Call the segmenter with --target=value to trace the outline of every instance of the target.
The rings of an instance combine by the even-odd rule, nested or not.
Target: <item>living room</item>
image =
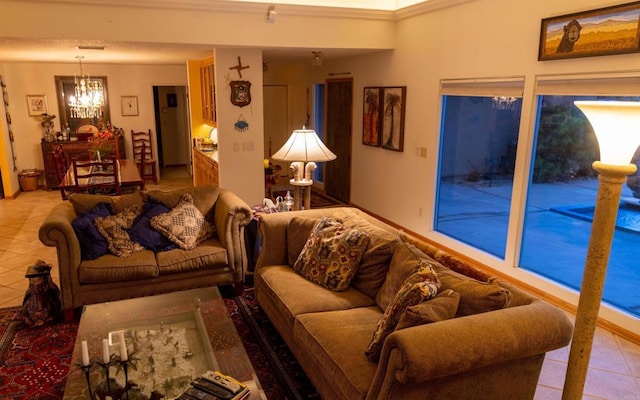
[[[610,6],[601,0],[558,2],[548,0],[536,2],[519,1],[477,0],[469,1],[435,2],[433,9],[415,13],[371,13],[368,18],[351,18],[336,14],[332,16],[287,15],[287,5],[277,5],[278,15],[275,25],[263,22],[267,4],[247,14],[242,11],[164,10],[111,5],[2,1],[3,19],[0,37],[26,37],[192,43],[218,46],[229,67],[235,65],[238,52],[247,48],[303,47],[310,56],[311,49],[340,47],[366,49],[371,53],[326,60],[319,69],[308,64],[270,65],[266,74],[252,75],[255,103],[241,111],[252,127],[259,131],[262,118],[258,88],[264,84],[277,83],[305,89],[330,77],[331,73],[348,72],[354,81],[351,169],[351,203],[396,224],[456,251],[571,308],[577,304],[578,291],[517,267],[518,235],[511,232],[505,257],[497,257],[432,230],[436,200],[442,80],[523,77],[522,114],[512,202],[520,214],[526,201],[526,184],[534,137],[535,81],[542,76],[594,76],[617,73],[637,77],[638,53],[537,62],[541,18]],[[10,84],[11,108],[19,164],[24,168],[39,167],[41,130],[38,122],[27,116],[22,103],[25,95],[43,92],[53,85],[53,74],[73,74],[78,67],[71,61],[67,64],[2,62],[0,70]],[[361,145],[362,120],[359,111],[363,109],[362,88],[371,86],[407,86],[404,153]],[[184,66],[90,65],[93,75],[109,75],[110,94],[117,107],[120,96],[138,92],[141,109],[151,110],[150,85],[158,82],[187,85]],[[222,175],[222,186],[232,186],[250,205],[260,200],[263,149],[262,132],[238,133],[231,128],[241,114],[236,110],[224,113],[226,134],[220,136],[220,149],[231,148],[241,134],[256,143],[255,152],[242,152],[242,158],[230,161]],[[636,339],[640,333],[640,322],[637,318],[605,303],[600,316],[614,329]],[[3,121],[2,168],[3,181],[11,180],[14,189],[18,178],[6,173],[13,170],[6,127]],[[292,110],[290,129],[297,128],[306,116],[304,96],[290,99]],[[243,62],[252,67],[246,74],[259,72],[260,56],[251,52]],[[144,129],[153,125],[152,116],[141,117],[134,124]],[[54,23],[69,19],[67,15],[77,15],[75,24]],[[419,148],[426,148],[426,158],[415,153]],[[128,127],[129,122],[113,120],[115,125]],[[44,69],[51,69],[45,77],[40,72]]]

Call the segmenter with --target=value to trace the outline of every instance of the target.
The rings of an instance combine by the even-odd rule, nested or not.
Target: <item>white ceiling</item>
[[[170,64],[184,64],[186,60],[201,59],[213,54],[213,45],[202,45],[179,43],[112,42],[89,40],[61,40],[30,38],[0,38],[0,62],[52,62],[77,63],[76,56],[84,56],[83,63]],[[439,8],[470,0],[280,0],[275,7],[295,7],[296,12],[316,15],[325,13],[332,14],[369,16],[373,15],[377,18],[393,19],[404,14],[410,14],[412,10],[427,11],[431,8]],[[239,8],[243,9],[249,7],[254,10],[266,10],[264,3],[273,4],[270,0],[136,0],[136,6],[143,7],[203,9]],[[371,51],[358,49],[284,48],[263,49],[263,59],[269,63],[288,62],[305,62],[311,59],[312,51],[322,51],[324,59],[331,59]],[[94,4],[124,5],[131,0],[32,0],[52,3]],[[79,50],[77,46],[104,46],[104,50]]]

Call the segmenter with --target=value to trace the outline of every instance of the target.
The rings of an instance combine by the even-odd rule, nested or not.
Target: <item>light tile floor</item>
[[[61,201],[59,191],[38,190],[31,192],[23,192],[16,199],[0,200],[0,307],[20,306],[29,282],[24,276],[28,266],[40,259],[53,264],[52,274],[53,280],[58,284],[56,249],[43,246],[38,239],[38,230],[41,223],[53,206]],[[601,328],[598,329],[590,362],[590,366],[583,399],[640,400],[640,346],[630,342]],[[561,398],[569,351],[568,347],[547,353],[534,400],[556,400]],[[148,184],[148,189],[169,190],[191,184],[191,180],[184,167],[163,170],[159,185]]]

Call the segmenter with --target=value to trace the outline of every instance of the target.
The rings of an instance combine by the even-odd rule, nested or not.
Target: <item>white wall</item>
[[[262,50],[248,49],[232,49],[224,48],[215,50],[216,104],[218,122],[218,140],[220,175],[220,186],[232,191],[250,205],[261,204],[264,194],[264,169],[263,164],[264,140],[262,57]],[[229,83],[235,80],[250,81],[251,104],[243,107],[236,106],[231,103],[231,90]],[[237,65],[239,56],[243,66],[251,67],[242,71],[242,77],[234,70],[228,69]],[[234,126],[240,119],[248,122],[248,129],[239,132]]]
[[[115,65],[111,64],[83,64],[83,70],[91,75],[107,77],[111,124],[124,128],[127,155],[131,153],[130,133],[132,129],[138,131],[151,129],[155,133],[155,120],[153,104],[153,85],[168,85],[187,86],[186,66]],[[55,75],[71,76],[79,72],[79,64],[27,63],[6,63],[4,67],[4,76],[11,98],[10,106],[18,169],[43,168],[43,163],[40,145],[43,134],[38,118],[28,116],[26,100],[26,94],[46,95],[49,114],[59,115],[54,78]],[[139,116],[121,116],[121,96],[132,96],[138,96]],[[56,131],[60,130],[60,119],[56,118],[54,122]]]

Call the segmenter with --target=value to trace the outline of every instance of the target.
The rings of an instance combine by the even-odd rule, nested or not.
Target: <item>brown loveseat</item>
[[[54,207],[40,227],[39,236],[42,243],[57,248],[60,285],[64,310],[69,310],[83,305],[151,295],[206,286],[242,283],[245,276],[247,260],[244,244],[244,228],[251,219],[252,211],[246,203],[230,191],[213,185],[206,185],[201,187],[180,189],[166,192],[158,191],[138,192],[117,196],[75,194]],[[82,259],[80,242],[71,224],[77,216],[94,208],[98,203],[106,202],[115,214],[133,205],[141,207],[151,200],[171,208],[176,207],[184,193],[190,193],[195,206],[216,230],[216,234],[189,251],[179,248],[156,252],[146,249],[134,253],[126,257],[119,257],[110,253],[91,259]]]
[[[488,276],[454,255],[401,233],[371,216],[352,208],[332,208],[265,215],[260,222],[263,245],[254,276],[256,295],[259,304],[286,342],[323,399],[367,400],[410,399],[533,399],[546,352],[565,346],[570,342],[572,326],[566,315],[559,309],[512,286]],[[459,304],[454,317],[436,322],[396,329],[384,341],[378,361],[371,361],[365,354],[377,325],[385,310],[378,305],[380,298],[395,293],[384,293],[398,278],[395,264],[401,262],[399,253],[411,249],[411,257],[425,261],[435,270],[442,285],[439,290],[445,297],[459,293]],[[357,227],[371,234],[371,240],[349,287],[343,291],[330,290],[302,276],[292,268],[314,224],[313,220],[325,216],[338,217],[347,227]],[[436,301],[438,297],[416,307]]]

